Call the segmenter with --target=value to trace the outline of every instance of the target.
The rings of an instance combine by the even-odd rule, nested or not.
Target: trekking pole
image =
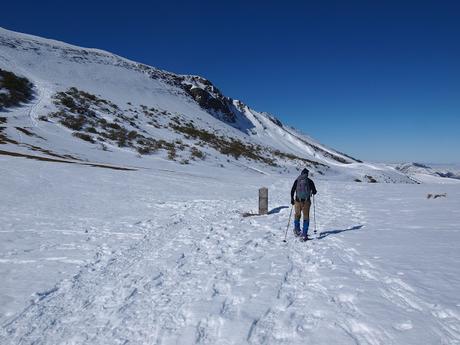
[[[293,204],[291,207],[289,218],[288,223],[285,234],[285,238],[284,238],[283,242],[288,242],[286,241],[288,229],[290,224],[291,216],[292,216]]]
[[[316,235],[317,231],[316,214],[316,204],[314,194],[313,197],[313,210],[314,226],[314,232]]]

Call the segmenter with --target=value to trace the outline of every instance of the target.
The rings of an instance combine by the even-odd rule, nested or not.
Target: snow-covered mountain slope
[[[114,165],[151,167],[160,159],[169,159],[185,165],[196,164],[217,168],[233,165],[263,173],[277,173],[294,171],[307,166],[317,174],[336,179],[369,182],[393,182],[414,183],[410,177],[386,165],[365,163],[323,145],[294,129],[286,126],[273,116],[253,110],[242,102],[223,95],[211,82],[199,76],[179,75],[134,62],[101,50],[82,48],[59,42],[0,29],[0,97],[0,145],[3,154],[16,153],[52,157],[56,159],[94,162]]]
[[[395,165],[396,169],[413,178],[418,181],[423,182],[447,184],[448,183],[460,183],[460,167],[455,165],[445,165],[439,164],[433,165],[429,165],[418,163],[405,163]]]

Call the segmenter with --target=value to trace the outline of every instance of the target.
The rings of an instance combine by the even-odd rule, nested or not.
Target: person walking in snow
[[[302,235],[302,239],[305,241],[308,239],[309,215],[311,204],[311,200],[310,200],[312,193],[314,196],[317,192],[314,182],[309,178],[308,179],[309,170],[305,168],[302,171],[299,177],[295,180],[291,190],[291,205],[295,205],[294,232],[296,236]],[[300,224],[301,214],[303,214],[303,227],[301,233]]]

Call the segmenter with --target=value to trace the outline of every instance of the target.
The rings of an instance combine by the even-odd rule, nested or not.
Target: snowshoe
[[[308,235],[304,236],[301,233],[300,238],[300,239],[302,242],[311,241],[315,239],[315,237],[313,236]]]

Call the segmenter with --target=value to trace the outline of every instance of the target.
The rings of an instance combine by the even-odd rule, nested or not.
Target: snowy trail
[[[201,200],[155,204],[151,212],[156,217],[131,225],[135,232],[144,234],[142,239],[127,249],[114,252],[102,247],[93,262],[85,267],[74,277],[39,295],[36,301],[2,328],[1,344],[198,344],[303,344],[308,343],[373,344],[417,344],[424,338],[427,344],[459,344],[460,326],[458,313],[454,310],[431,301],[396,273],[392,274],[374,258],[360,253],[358,236],[370,226],[364,205],[346,199],[325,184],[317,200],[320,238],[305,244],[293,239],[289,232],[288,244],[282,243],[289,207],[266,217],[242,218],[237,210],[251,206],[251,200],[233,201]],[[287,185],[279,184],[271,188],[274,202],[282,206]]]
[[[26,342],[59,343],[66,339],[77,339],[99,343],[108,343],[129,341],[136,343],[168,343],[174,339],[181,339],[186,344],[193,338],[198,343],[216,343],[221,337],[220,330],[226,321],[234,324],[226,330],[233,333],[238,325],[244,333],[250,322],[241,314],[240,305],[259,297],[260,291],[271,287],[266,280],[260,286],[256,283],[248,287],[244,282],[252,280],[253,274],[263,274],[256,262],[265,256],[258,242],[251,238],[255,234],[232,233],[235,227],[231,221],[219,229],[211,224],[198,236],[192,232],[191,224],[220,218],[228,215],[224,208],[218,212],[213,212],[215,201],[210,204],[200,201],[190,205],[176,204],[164,204],[159,207],[173,210],[163,218],[165,223],[177,209],[194,216],[178,220],[167,227],[158,227],[159,219],[142,222],[137,225],[145,229],[145,239],[123,253],[103,255],[85,269],[71,281],[64,282],[27,309],[6,327],[13,332],[10,341]],[[270,243],[274,233],[268,233],[260,240],[266,245]],[[183,229],[176,234],[167,228]],[[206,219],[199,214],[211,214],[211,219]],[[246,297],[248,288],[253,296]],[[238,213],[230,218],[239,218]]]

